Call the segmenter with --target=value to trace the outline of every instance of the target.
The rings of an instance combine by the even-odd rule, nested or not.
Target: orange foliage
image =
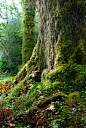
[[[0,90],[2,93],[8,90],[10,87],[8,87],[8,84],[0,84]]]
[[[12,109],[7,108],[9,107],[4,107],[3,110],[4,115],[7,116],[5,115],[10,115],[12,113]]]

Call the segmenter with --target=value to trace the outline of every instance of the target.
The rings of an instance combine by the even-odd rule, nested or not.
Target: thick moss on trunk
[[[77,1],[71,0],[72,1],[62,0],[64,1],[57,0],[59,1],[51,0],[49,1],[43,0],[39,1],[38,2],[38,9],[40,22],[39,25],[39,35],[41,40],[41,44],[44,46],[45,50],[45,55],[47,68],[50,69],[57,68],[58,65],[67,63],[71,60],[73,60],[73,64],[75,62],[78,64],[86,64],[86,37],[85,32],[86,22],[85,18],[86,10],[85,1],[82,2],[81,0]],[[79,58],[78,56],[79,54]],[[84,59],[81,59],[82,58]]]
[[[35,45],[35,39],[34,24],[35,12],[36,4],[35,0],[31,0],[30,2],[30,0],[26,0],[24,3],[24,12],[25,10],[24,18],[24,22],[23,20],[24,24],[24,28],[23,37],[22,52],[22,63],[25,64],[30,58],[32,54],[33,49]]]
[[[86,10],[85,1],[82,2],[81,0],[77,1],[79,0],[74,0],[68,1],[64,0],[66,1],[59,1],[59,9],[58,16],[57,18],[59,19],[56,26],[57,30],[60,28],[60,30],[58,36],[59,37],[57,43],[57,51],[56,62],[56,66],[58,66],[58,64],[63,64],[68,63],[72,58],[73,63],[82,64],[82,65],[86,65],[86,33],[85,35],[86,29],[85,30],[86,26],[86,18],[85,20]]]
[[[52,70],[57,70],[56,75],[55,72],[53,77],[53,71],[51,74],[53,81],[48,77],[46,77],[46,73],[45,74],[43,70],[45,77],[42,77],[42,81],[45,86],[48,85],[48,81],[51,86],[53,82],[56,86],[56,82],[61,84],[57,84],[58,87],[58,85],[63,87],[66,83],[66,87],[68,86],[71,81],[72,81],[72,85],[74,89],[74,90],[78,90],[77,86],[78,82],[75,81],[80,81],[82,82],[79,82],[80,89],[83,85],[83,90],[85,86],[85,79],[86,79],[83,74],[85,74],[86,68],[83,67],[86,67],[86,37],[85,33],[86,29],[86,21],[85,17],[86,13],[86,8],[85,4],[86,4],[85,0],[81,1],[82,0],[73,0],[69,1],[65,0],[60,1],[60,0],[57,1],[53,0],[37,0],[37,4],[39,16],[39,38],[33,53],[29,61],[26,65],[25,68],[26,66],[27,73],[31,73],[31,71],[36,70],[42,71],[43,69],[47,68],[46,72],[48,73]],[[71,77],[67,79],[65,74],[69,74]],[[79,66],[81,70],[79,72],[78,70]],[[64,90],[66,91],[69,89],[67,88]],[[64,67],[59,70],[60,67]],[[64,72],[64,74],[61,73]]]

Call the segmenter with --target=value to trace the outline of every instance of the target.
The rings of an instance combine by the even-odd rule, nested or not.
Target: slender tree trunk
[[[24,22],[23,20],[24,24],[24,28],[23,37],[22,52],[22,63],[24,64],[30,59],[33,49],[35,45],[35,37],[34,26],[34,22],[35,14],[36,4],[35,0],[26,0],[24,3],[24,12],[25,10],[24,18]]]

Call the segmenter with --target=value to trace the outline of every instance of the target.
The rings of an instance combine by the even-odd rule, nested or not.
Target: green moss
[[[50,87],[51,89],[51,81],[49,80],[47,80],[43,82],[43,87],[41,87],[45,90],[49,89]]]
[[[72,56],[69,57],[74,61],[72,62],[74,62],[78,64],[86,65],[86,41],[85,41],[82,39],[81,38],[78,42],[78,45],[74,51],[72,55]]]
[[[85,51],[86,47],[86,36],[84,30],[85,32],[84,28],[86,28],[85,19],[85,14],[84,10],[86,10],[86,8],[84,2],[86,1],[81,2],[76,0],[76,2],[74,1],[59,1],[59,9],[56,24],[55,26],[58,31],[59,31],[58,35],[57,46],[57,53],[56,57],[55,68],[59,65],[67,63],[70,61],[72,62],[70,63],[74,63],[74,62],[78,64],[86,64],[85,61],[86,63],[86,49]],[[74,11],[74,8],[77,8],[77,10],[75,9]],[[78,18],[77,16],[78,14]]]
[[[81,102],[81,98],[80,97],[79,92],[72,92],[74,93],[70,93],[67,98],[66,101],[66,103],[72,106],[73,104],[77,104],[76,105]]]
[[[52,87],[54,93],[55,92],[58,90],[61,90],[60,86],[60,82],[58,81],[54,81],[56,82],[52,83]]]
[[[34,105],[30,107],[30,111],[37,110],[37,106]]]
[[[30,58],[32,54],[33,49],[35,45],[35,33],[34,28],[35,24],[34,26],[35,12],[36,3],[35,0],[31,1],[26,1],[25,4],[25,8],[24,6],[25,11],[24,22],[24,28],[23,37],[22,52],[22,61],[24,65]],[[31,5],[31,4],[32,2],[33,7],[29,5]],[[28,5],[28,9],[27,7]]]
[[[65,64],[61,66],[58,66],[58,68],[54,70],[49,73],[43,72],[42,79],[43,84],[46,86],[46,82],[50,82],[49,83],[51,82],[52,87],[53,86],[55,85],[56,87],[56,83],[60,82],[59,83],[59,87],[58,85],[57,83],[57,87],[57,88],[62,90],[63,91],[67,93],[69,93],[73,91],[78,91],[76,90],[80,91],[84,89],[85,89],[86,81],[85,83],[86,79],[86,66],[78,65],[76,63],[74,64]]]

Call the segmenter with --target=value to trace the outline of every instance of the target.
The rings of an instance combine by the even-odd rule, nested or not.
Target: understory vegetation
[[[0,24],[0,86],[0,128],[86,128],[86,8],[86,4],[85,0],[23,0],[20,2],[22,6],[22,12],[18,10],[16,2],[12,0],[12,4],[8,5],[6,0],[0,3],[1,10],[0,17],[3,20]]]
[[[8,81],[2,86],[2,84],[0,84],[0,88],[2,87],[1,93],[2,93],[0,97],[0,106],[3,106],[3,109],[0,110],[0,123],[2,127],[13,127],[17,128],[18,127],[30,128],[38,127],[40,126],[45,128],[49,127],[52,128],[56,127],[62,128],[66,127],[71,128],[83,127],[84,128],[86,122],[85,109],[85,92],[84,88],[78,91],[78,88],[76,92],[72,86],[73,82],[69,80],[68,85],[65,84],[65,88],[61,86],[59,82],[54,82],[52,86],[52,84],[53,83],[48,80],[45,80],[45,82],[36,82],[38,76],[37,72],[31,72],[33,73],[28,75],[30,76],[29,79],[28,78],[27,83],[22,84],[21,75],[17,82],[19,82],[21,79],[21,85],[17,83],[16,85],[16,80],[15,80],[11,78],[11,81]],[[48,75],[47,73],[47,77],[50,77],[50,74],[54,72],[52,71],[50,71]],[[82,71],[86,72],[86,68]],[[25,77],[23,73],[22,75],[24,77]],[[52,75],[53,79],[54,81],[54,77]],[[66,86],[67,86],[67,90],[66,91]],[[32,76],[35,75],[35,77]],[[85,87],[84,84],[83,87]],[[44,83],[47,82],[46,84]],[[6,85],[6,89],[5,87]]]

